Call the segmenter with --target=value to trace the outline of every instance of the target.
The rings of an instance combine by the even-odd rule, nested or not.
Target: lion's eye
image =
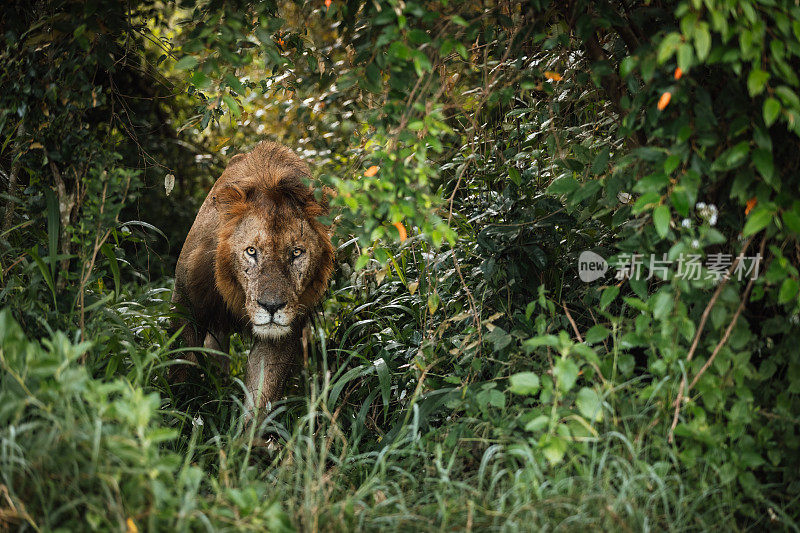
[[[301,248],[294,248],[292,252],[293,258],[296,258],[302,255],[302,254],[306,251]]]
[[[251,247],[246,248],[246,252],[248,256],[255,257],[257,253],[257,252],[255,248],[251,246]]]

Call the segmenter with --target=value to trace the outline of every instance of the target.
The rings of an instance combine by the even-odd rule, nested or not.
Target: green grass
[[[1,358],[0,391],[0,525],[23,530],[126,529],[130,520],[141,530],[449,531],[453,530],[498,531],[636,531],[738,529],[736,485],[722,484],[716,473],[701,466],[688,471],[651,426],[656,407],[632,405],[633,390],[617,390],[619,402],[599,428],[598,436],[569,451],[564,462],[551,466],[524,433],[491,425],[480,417],[463,415],[454,402],[435,418],[423,420],[424,395],[419,388],[404,412],[392,416],[395,428],[380,435],[371,426],[382,427],[380,408],[359,419],[360,407],[329,399],[346,372],[326,370],[332,349],[323,344],[288,399],[277,405],[258,427],[245,425],[241,416],[241,384],[235,379],[210,386],[201,379],[191,385],[179,409],[162,376],[169,353],[157,343],[141,342],[160,331],[160,318],[128,304],[119,315],[140,342],[130,345],[127,357],[111,378],[90,373],[92,348],[57,334],[41,343],[26,339],[7,311],[0,315]],[[90,365],[78,362],[88,347]],[[759,524],[765,528],[770,514]]]

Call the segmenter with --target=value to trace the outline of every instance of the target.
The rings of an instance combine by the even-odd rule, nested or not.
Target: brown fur
[[[203,346],[226,351],[230,332],[254,333],[254,345],[249,356],[245,381],[256,404],[261,407],[280,397],[284,382],[300,351],[300,335],[311,310],[324,295],[333,265],[333,250],[329,236],[329,228],[316,219],[327,212],[326,200],[316,201],[313,190],[302,182],[311,175],[307,165],[288,148],[269,142],[262,142],[249,153],[233,157],[205,200],[188,235],[178,260],[173,302],[178,310],[188,311],[189,317],[175,321],[175,327],[184,326],[183,337],[187,346]],[[266,304],[284,302],[278,311]]]

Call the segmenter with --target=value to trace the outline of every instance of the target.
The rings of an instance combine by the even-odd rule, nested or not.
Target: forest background
[[[51,0],[7,3],[0,14],[0,217],[0,529],[227,530],[674,530],[798,528],[800,488],[800,284],[800,7],[793,1],[450,1],[382,0],[113,2]],[[326,298],[313,323],[314,340],[300,377],[259,426],[243,423],[242,363],[250,340],[234,337],[232,380],[210,373],[182,387],[170,386],[165,375],[186,348],[166,333],[175,261],[200,202],[229,159],[264,139],[278,140],[294,149],[314,167],[314,184],[337,190],[328,222],[336,222],[337,269]],[[582,282],[579,257],[591,250],[611,265],[604,277]],[[614,276],[632,254],[641,254],[640,275]],[[677,270],[689,256],[700,266],[694,277]]]

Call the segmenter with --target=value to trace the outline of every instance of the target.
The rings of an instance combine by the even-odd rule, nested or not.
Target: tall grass
[[[420,405],[424,395],[419,388],[393,435],[380,437],[370,430],[360,412],[342,405],[341,395],[331,397],[350,376],[328,367],[332,351],[322,343],[294,395],[275,406],[257,425],[246,425],[241,409],[241,385],[235,378],[216,389],[195,383],[196,400],[186,414],[176,409],[163,378],[165,349],[151,334],[160,327],[159,318],[130,305],[119,316],[139,342],[130,346],[127,370],[110,379],[78,361],[84,353],[98,349],[90,343],[79,343],[60,332],[40,342],[26,339],[7,311],[0,312],[0,386],[0,522],[5,528],[25,530],[90,529],[329,531],[374,530],[405,531],[480,530],[487,531],[551,530],[634,531],[734,529],[736,497],[711,470],[686,471],[660,438],[651,439],[652,406],[613,408],[625,416],[609,417],[599,435],[557,467],[550,466],[521,433],[486,435],[481,419],[455,416],[424,425]],[[615,396],[631,401],[624,390]]]

